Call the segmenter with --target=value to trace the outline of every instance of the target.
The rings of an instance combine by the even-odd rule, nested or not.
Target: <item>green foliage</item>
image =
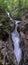
[[[1,7],[7,10],[7,12],[8,10],[10,14],[11,12],[11,15],[15,18],[19,18],[23,16],[24,14],[24,13],[28,12],[28,0],[0,0],[0,7]]]
[[[12,15],[13,16],[15,17],[13,18],[17,17],[15,18],[19,18],[23,16],[24,14],[24,13],[28,12],[28,0],[8,0],[7,3],[7,7],[9,11]]]
[[[4,14],[6,14],[5,11],[6,10],[9,12],[14,19],[18,19],[22,17],[27,11],[28,13],[28,0],[0,0],[0,15],[1,13],[0,18],[0,24],[1,22],[3,25],[2,20],[6,19],[5,20],[7,19],[7,15]],[[6,22],[4,21],[5,22],[3,26],[3,29],[8,28],[9,24],[6,20]],[[2,15],[2,19],[1,17]]]

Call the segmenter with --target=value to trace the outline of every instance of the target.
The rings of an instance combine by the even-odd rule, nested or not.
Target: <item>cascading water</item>
[[[18,63],[18,65],[21,60],[22,55],[22,51],[20,47],[20,36],[17,30],[17,24],[21,22],[16,20],[15,19],[15,23],[16,25],[14,31],[11,33],[12,39],[14,46],[14,53],[16,57]],[[13,22],[13,20],[10,16],[10,14],[6,11],[7,14],[11,21],[12,20]]]
[[[16,57],[18,63],[18,65],[21,60],[22,53],[19,43],[20,45],[20,36],[17,30],[17,23],[20,21],[16,21],[16,25],[14,31],[10,34],[12,35],[12,39],[14,46],[14,53]]]

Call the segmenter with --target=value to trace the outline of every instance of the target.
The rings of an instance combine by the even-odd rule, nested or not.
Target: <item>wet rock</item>
[[[8,33],[4,31],[3,33],[2,31],[2,39],[3,41],[7,41],[8,37],[9,39],[9,34]]]
[[[23,61],[22,65],[28,65],[28,61],[27,63],[28,59],[28,41],[25,40],[23,35],[22,38],[21,46],[23,53],[23,58],[22,56],[23,60]]]
[[[17,60],[16,62],[16,58],[13,51],[12,41],[10,35],[10,31],[9,33],[9,37],[7,38],[6,35],[5,36],[7,39],[6,41],[4,39],[3,41],[1,37],[0,42],[0,46],[1,52],[4,56],[3,55],[4,60],[4,64],[6,65],[7,62],[7,65],[9,64],[10,65],[18,65]],[[2,64],[2,61],[1,62]]]

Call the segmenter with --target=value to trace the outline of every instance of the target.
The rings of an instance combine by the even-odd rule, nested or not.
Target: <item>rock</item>
[[[15,28],[15,22],[11,21],[10,20],[8,30],[10,30],[12,32]]]
[[[28,23],[28,13],[27,13],[23,16],[22,16],[21,20],[22,18],[22,20],[19,26],[21,32],[22,31],[24,30],[24,25]]]
[[[3,54],[4,60],[4,64],[6,65],[7,62],[7,64],[8,65],[8,64],[13,65],[18,65],[17,60],[16,62],[16,58],[13,51],[12,41],[10,35],[10,31],[9,33],[9,38],[5,41],[4,39],[4,42],[1,38],[0,41],[0,45],[1,53]],[[8,60],[9,61],[7,61],[7,60]],[[1,63],[2,63],[2,62],[1,61]]]
[[[24,33],[21,33],[21,39],[22,37],[21,46],[23,53],[23,61],[22,65],[28,65],[28,40],[25,39],[25,37]]]

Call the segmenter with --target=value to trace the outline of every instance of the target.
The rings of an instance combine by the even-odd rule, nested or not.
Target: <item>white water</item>
[[[21,59],[22,53],[20,46],[19,48],[20,41],[19,34],[17,31],[17,23],[16,21],[16,26],[14,31],[13,31],[11,35],[12,35],[12,39],[14,44],[14,53],[16,57],[18,63],[18,65]]]
[[[9,12],[7,10],[6,12],[11,21],[13,20],[11,17]]]
[[[16,26],[14,31],[13,31],[11,35],[12,35],[12,39],[14,44],[14,53],[16,57],[18,63],[18,65],[21,59],[22,53],[20,46],[19,48],[20,40],[19,33],[17,31],[18,22],[19,23],[22,21],[16,21],[15,19],[15,22]],[[10,20],[14,20],[10,17],[10,14],[6,11],[7,14],[10,19]]]

